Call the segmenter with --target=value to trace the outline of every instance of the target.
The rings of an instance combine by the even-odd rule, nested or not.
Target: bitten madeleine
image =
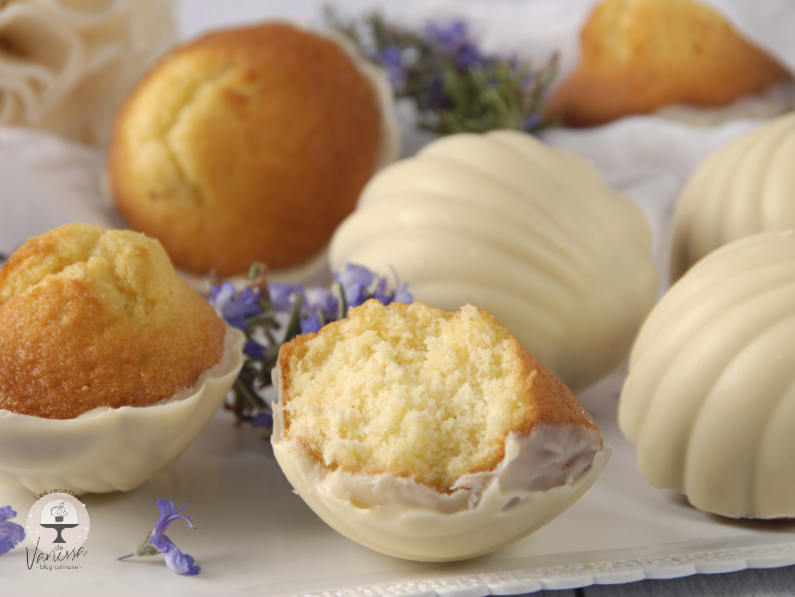
[[[204,299],[177,276],[162,246],[155,240],[133,231],[108,230],[94,225],[70,224],[29,240],[13,253],[0,271],[0,408],[17,413],[53,419],[70,419],[97,407],[147,406],[192,386],[200,375],[221,360],[226,326]]]
[[[297,492],[318,515],[339,532],[372,549],[402,558],[432,561],[460,559],[491,551],[523,536],[558,515],[589,488],[606,463],[607,449],[593,419],[565,385],[524,349],[515,337],[489,314],[469,305],[452,314],[420,303],[383,305],[374,299],[349,311],[348,317],[283,345],[273,378],[280,394],[274,410],[273,448],[277,461]]]
[[[211,32],[174,50],[157,63],[127,99],[118,116],[109,155],[108,171],[113,200],[132,227],[160,239],[177,267],[200,274],[213,270],[222,276],[242,273],[256,260],[274,269],[297,265],[321,251],[339,222],[353,209],[360,190],[378,166],[395,157],[396,141],[389,90],[381,74],[332,38],[277,22]]]

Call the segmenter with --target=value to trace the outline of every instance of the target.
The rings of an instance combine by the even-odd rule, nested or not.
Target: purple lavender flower
[[[449,54],[455,54],[463,43],[467,43],[469,35],[469,29],[467,23],[460,19],[454,19],[446,22],[431,22],[426,25],[425,32],[426,36],[438,42],[444,51]]]
[[[157,506],[160,514],[148,540],[151,545],[164,554],[167,566],[178,574],[191,575],[199,574],[200,566],[196,565],[194,559],[189,555],[182,553],[170,539],[164,534],[168,526],[177,519],[183,519],[191,530],[195,528],[191,520],[180,513],[190,502],[190,500],[177,509],[173,500],[157,499]]]
[[[323,314],[325,320],[328,321],[335,318],[338,310],[338,302],[337,298],[331,290],[320,287],[306,289],[304,295],[304,300],[302,307],[305,315],[313,315],[319,312]]]
[[[210,302],[226,321],[231,325],[244,331],[246,330],[245,317],[262,312],[259,304],[260,294],[248,286],[238,293],[233,283],[225,282],[220,285],[212,285],[210,293]]]
[[[7,519],[14,518],[17,514],[10,505],[0,508],[0,556],[8,552],[24,539],[25,535],[23,527],[17,523],[11,522]]]
[[[244,345],[243,352],[246,355],[256,359],[264,359],[266,355],[265,349],[266,348],[259,343],[253,340],[246,340]]]
[[[339,282],[342,287],[346,303],[348,307],[357,306],[363,303],[369,297],[367,292],[375,277],[372,271],[365,267],[357,264],[347,263],[343,271],[334,274],[335,279]]]
[[[488,51],[480,46],[472,27],[463,19],[457,18],[426,22],[421,31],[397,25],[376,11],[359,21],[345,22],[329,11],[326,16],[329,24],[353,41],[365,55],[386,67],[396,97],[410,99],[417,109],[417,127],[441,134],[464,132],[482,132],[505,128],[535,131],[550,123],[545,119],[527,119],[530,115],[543,112],[546,93],[556,74],[557,54],[553,55],[548,65],[531,71],[530,62],[514,56],[502,56]]]
[[[387,305],[392,301],[394,296],[394,292],[390,292],[386,290],[387,282],[386,277],[378,277],[377,282],[375,288],[373,292],[373,297],[380,301],[382,304]]]
[[[212,284],[210,290],[210,296],[209,298],[210,302],[220,310],[232,299],[236,291],[235,286],[230,282],[225,282],[220,285]]]
[[[195,562],[193,557],[180,551],[174,543],[165,535],[152,535],[149,540],[152,545],[164,554],[167,567],[178,574],[185,575],[195,575],[199,573],[201,568]]]
[[[176,509],[174,500],[167,500],[160,498],[156,501],[159,512],[159,517],[153,529],[152,536],[161,535],[165,532],[168,526],[177,519],[185,520],[189,528],[194,529],[192,522],[186,515],[179,514],[190,502],[190,500]]]
[[[273,424],[273,418],[272,414],[268,411],[263,410],[258,413],[254,417],[251,422],[252,427],[259,427],[272,428]]]
[[[472,42],[467,41],[459,47],[455,54],[455,63],[459,69],[465,70],[481,64],[484,62],[484,57],[477,46]]]
[[[308,316],[301,319],[300,324],[302,334],[311,333],[317,333],[322,326],[322,324],[319,318],[316,314],[312,314]]]
[[[413,302],[413,296],[409,293],[407,284],[400,285],[399,279],[395,272],[395,285],[393,290],[387,290],[387,279],[374,273],[365,266],[351,263],[347,263],[343,271],[333,275],[342,287],[347,306],[351,307],[360,305],[370,298],[375,298],[385,305],[395,302],[409,303]]]
[[[407,283],[401,284],[396,274],[395,279],[395,287],[392,291],[385,292],[386,278],[380,278],[375,290],[374,297],[380,301],[385,305],[395,302],[409,304],[413,302],[413,295],[408,291],[408,287]]]
[[[393,88],[400,89],[404,85],[406,78],[406,71],[402,61],[401,50],[396,46],[389,46],[378,52],[378,58],[387,71],[389,81]]]
[[[413,302],[413,297],[409,291],[407,283],[400,284],[399,274],[391,267],[395,282],[394,287],[391,291],[386,291],[387,283],[386,277],[379,277],[375,289],[372,296],[377,299],[385,305],[395,302],[405,303],[408,304]]]
[[[539,113],[529,115],[526,119],[524,119],[521,125],[521,129],[527,131],[532,131],[543,123],[543,118]]]
[[[425,32],[430,39],[435,40],[459,69],[464,70],[483,63],[486,59],[475,43],[470,38],[470,32],[466,21],[456,19],[451,21],[440,23],[429,23],[426,27]]]
[[[407,283],[403,283],[396,291],[393,298],[393,302],[409,304],[414,301],[413,296],[409,291]]]
[[[271,304],[275,310],[282,311],[290,311],[292,307],[292,303],[296,294],[303,292],[303,288],[297,284],[274,282],[270,282],[268,287],[269,291]]]

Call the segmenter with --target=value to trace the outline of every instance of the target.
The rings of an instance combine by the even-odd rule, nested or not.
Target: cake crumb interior
[[[532,418],[532,406],[527,389],[533,378],[523,374],[518,341],[489,315],[469,305],[452,314],[418,303],[392,310],[373,300],[351,311],[348,318],[326,327],[322,333],[301,344],[290,360],[289,400],[284,403],[287,436],[298,439],[329,468],[373,474],[388,472],[443,490],[448,490],[462,474],[492,469],[504,456],[504,436]]]

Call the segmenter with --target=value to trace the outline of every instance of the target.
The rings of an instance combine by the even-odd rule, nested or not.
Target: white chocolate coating
[[[361,195],[357,209],[338,227],[329,252],[332,269],[339,270],[348,262],[360,263],[385,274],[392,268],[408,283],[415,299],[446,310],[454,310],[468,302],[492,313],[539,359],[574,390],[585,387],[606,374],[626,356],[637,329],[656,298],[658,276],[650,257],[651,237],[647,220],[635,205],[606,186],[591,163],[570,152],[550,148],[531,136],[517,131],[496,131],[485,135],[463,134],[441,138],[425,147],[415,157],[392,164],[371,179]]]
[[[442,493],[409,479],[387,474],[370,475],[329,469],[309,455],[301,443],[283,437],[283,414],[278,400],[274,405],[274,426],[271,441],[277,462],[294,489],[313,511],[330,526],[353,541],[387,555],[419,561],[447,561],[472,557],[495,550],[530,533],[556,517],[583,495],[603,471],[610,452],[598,430],[570,425],[536,425],[526,437],[511,433],[506,440],[505,457],[493,471],[463,475],[457,482],[452,493]],[[278,368],[271,377],[279,380]]]
[[[733,240],[762,231],[795,228],[795,202],[791,196],[795,184],[795,112],[775,119],[733,140],[710,155],[690,177],[678,199],[674,216],[671,262],[672,279],[679,277],[696,261],[714,249]]]
[[[637,447],[639,469],[653,485],[682,492],[696,508],[731,517],[770,518],[795,516],[795,434],[792,429],[795,410],[795,231],[759,233],[727,244],[695,264],[662,298],[642,327],[630,356],[629,373],[621,394],[618,413],[621,430]]]
[[[72,419],[51,419],[19,414],[0,408],[0,483],[18,484],[35,493],[55,488],[94,493],[133,489],[174,461],[201,431],[221,404],[242,366],[244,335],[236,329],[227,327],[222,360],[201,375],[193,386],[164,401],[147,407],[95,408]]]

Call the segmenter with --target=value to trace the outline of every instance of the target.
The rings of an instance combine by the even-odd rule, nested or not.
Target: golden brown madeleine
[[[646,113],[670,104],[682,103],[698,106],[724,106],[745,95],[759,92],[771,84],[791,78],[791,74],[775,60],[743,38],[726,19],[712,9],[694,0],[605,0],[594,9],[581,30],[581,56],[575,71],[550,96],[547,114],[560,117],[564,124],[575,126],[591,126],[632,114]]]
[[[149,406],[193,385],[200,374],[220,361],[224,347],[225,325],[203,298],[177,276],[162,246],[155,240],[133,231],[108,230],[94,225],[69,224],[27,241],[11,256],[0,271],[0,408],[23,414],[56,419],[71,418],[99,406]]]
[[[159,239],[177,266],[198,274],[214,270],[223,276],[244,272],[253,261],[262,261],[275,269],[298,264],[320,251],[341,219],[354,208],[358,194],[381,160],[386,132],[384,110],[373,80],[357,65],[351,53],[330,38],[278,22],[211,32],[173,51],[156,64],[124,103],[116,122],[108,166],[113,199],[131,226]]]

